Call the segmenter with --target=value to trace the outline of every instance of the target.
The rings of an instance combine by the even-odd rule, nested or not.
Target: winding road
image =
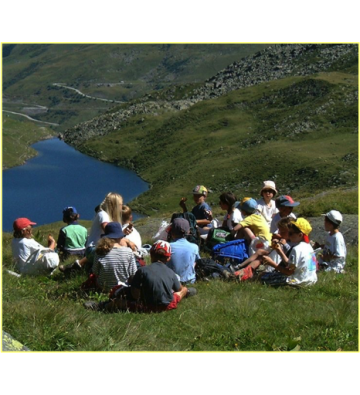
[[[3,110],[3,112],[9,113],[17,115],[22,116],[32,121],[37,122],[54,126],[58,126],[60,125],[56,123],[52,123],[39,120],[33,118],[25,114],[15,112],[6,110]]]
[[[60,83],[53,83],[52,85],[71,90],[75,91],[78,94],[85,97],[90,99],[97,100],[114,103],[120,103],[118,104],[125,103],[124,101],[119,101],[101,98],[84,94],[84,93],[79,90],[75,88],[64,85]]]

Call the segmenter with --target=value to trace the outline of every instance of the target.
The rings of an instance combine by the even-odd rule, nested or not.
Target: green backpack
[[[216,245],[225,243],[233,239],[232,238],[231,233],[221,228],[214,228],[209,231],[206,241],[206,247],[210,249],[211,249]]]

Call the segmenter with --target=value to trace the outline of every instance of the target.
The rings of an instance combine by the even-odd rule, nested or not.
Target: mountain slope
[[[178,84],[201,82],[228,64],[268,46],[263,44],[4,44],[3,49],[3,92],[5,109],[20,112],[25,107],[37,105],[45,106],[49,111],[37,114],[39,120],[60,123],[59,131],[97,116],[113,106],[116,101],[124,102],[141,96],[145,93]],[[73,88],[77,89],[87,97],[76,92]]]
[[[257,196],[262,180],[275,179],[280,193],[303,196],[333,188],[351,188],[357,185],[358,141],[357,116],[357,77],[338,73],[325,73],[314,77],[293,77],[235,91],[213,100],[205,100],[196,104],[189,109],[172,114],[137,116],[130,119],[119,130],[115,130],[104,136],[87,140],[79,148],[84,152],[104,160],[134,169],[146,180],[152,183],[152,188],[131,204],[136,209],[149,214],[158,211],[173,211],[178,209],[178,200],[183,194],[188,196],[194,185],[203,183],[215,192],[208,199],[213,205],[217,205],[217,197],[222,191],[231,190],[241,197],[246,195]]]

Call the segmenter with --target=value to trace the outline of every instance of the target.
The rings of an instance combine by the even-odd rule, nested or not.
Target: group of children
[[[74,206],[64,207],[63,220],[66,224],[59,232],[57,243],[51,235],[48,239],[48,250],[32,239],[32,226],[36,224],[25,217],[14,220],[14,236],[12,247],[15,266],[20,273],[32,274],[27,270],[29,256],[36,250],[43,250],[42,255],[57,254],[62,261],[70,256],[78,257],[73,264],[58,267],[66,275],[84,269],[90,274],[86,285],[101,291],[110,292],[111,298],[107,303],[97,304],[91,301],[86,304],[86,308],[107,310],[128,309],[135,311],[161,311],[175,308],[180,299],[196,294],[196,289],[185,286],[196,281],[195,265],[200,256],[199,245],[186,240],[191,228],[186,218],[175,218],[172,222],[167,240],[157,240],[150,249],[152,264],[147,266],[143,259],[148,252],[142,245],[141,236],[133,225],[131,209],[123,204],[121,194],[109,193],[98,207],[89,233],[78,222],[79,214]],[[260,193],[261,199],[244,198],[240,203],[232,192],[221,193],[219,200],[220,208],[226,212],[220,227],[228,232],[230,239],[245,239],[251,256],[239,265],[231,265],[228,276],[244,281],[249,278],[256,278],[268,285],[311,285],[317,281],[317,272],[319,268],[343,273],[346,259],[346,246],[339,228],[343,216],[335,209],[325,214],[325,230],[329,232],[325,245],[310,244],[309,235],[313,228],[305,218],[297,218],[291,211],[300,204],[287,195],[278,196],[274,181],[264,181]],[[211,236],[211,229],[218,225],[206,200],[209,191],[202,185],[197,185],[192,192],[195,205],[191,211],[196,220],[196,226],[203,240]],[[44,260],[30,264],[39,267],[33,273],[39,274],[53,271],[54,267],[44,266]],[[188,212],[185,197],[179,202],[184,213]]]

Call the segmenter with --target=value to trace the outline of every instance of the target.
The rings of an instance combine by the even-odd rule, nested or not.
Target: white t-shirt
[[[91,244],[95,245],[100,239],[102,234],[104,234],[104,230],[102,229],[101,224],[111,222],[110,219],[109,215],[105,211],[101,211],[96,214],[96,215],[93,221],[89,235],[86,245],[87,248]]]
[[[233,212],[229,215],[227,214],[225,214],[224,219],[224,221],[227,221],[227,226],[231,231],[233,228],[232,222],[234,222],[236,224],[240,223],[243,219],[242,215],[239,209],[235,208]]]
[[[293,275],[287,277],[287,282],[290,285],[310,285],[315,284],[317,280],[316,267],[316,259],[314,251],[310,244],[305,242],[301,242],[294,246],[291,251],[289,257],[289,261],[287,266],[290,268],[295,267],[295,271]]]
[[[40,249],[45,248],[33,239],[23,238],[14,238],[12,241],[12,255],[17,267],[19,268],[24,265],[29,256],[34,252]]]
[[[277,224],[282,218],[280,217],[280,213],[276,213],[271,222],[270,229],[270,233],[272,233],[273,234],[278,232],[278,228]],[[296,219],[296,218],[295,214],[291,213],[289,213],[291,214],[287,217],[290,218]]]
[[[325,270],[333,270],[339,273],[343,270],[346,262],[346,258],[347,252],[345,241],[343,236],[341,232],[337,232],[332,235],[329,234],[326,239],[324,248],[322,252],[326,254],[328,253],[334,255],[339,258],[335,258],[327,262],[328,268]]]
[[[265,219],[268,224],[268,225],[270,229],[271,222],[273,217],[277,212],[278,214],[278,210],[276,207],[274,199],[270,201],[270,207],[266,204],[263,198],[257,200],[257,205],[258,203],[257,209]]]
[[[142,242],[141,237],[138,231],[137,231],[133,226],[132,231],[129,235],[126,235],[126,238],[133,242],[136,246],[138,250],[142,248]],[[122,226],[122,230],[124,231],[128,226],[128,224],[126,224]]]

